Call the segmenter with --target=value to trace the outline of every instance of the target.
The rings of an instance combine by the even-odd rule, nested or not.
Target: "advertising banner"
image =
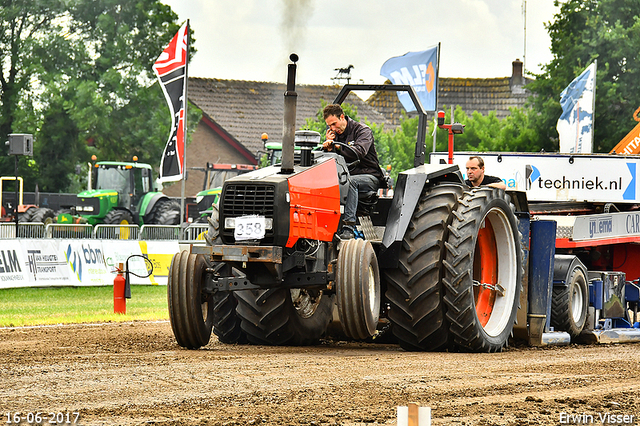
[[[64,254],[60,249],[60,241],[43,239],[25,239],[21,241],[22,250],[26,260],[26,270],[29,280],[33,283],[37,282],[41,285],[68,285],[71,274]]]
[[[0,288],[9,288],[30,286],[29,280],[25,271],[27,267],[27,263],[24,257],[20,243],[16,240],[3,240],[0,250]]]
[[[112,284],[115,275],[109,272],[105,263],[101,242],[94,240],[72,240],[70,241],[61,241],[60,247],[63,251],[64,257],[70,269],[70,285],[82,285],[86,286],[97,285],[105,285]]]
[[[500,177],[505,183],[508,190],[526,191],[528,199],[532,201],[564,201],[599,202],[638,203],[640,199],[640,180],[637,175],[640,171],[639,160],[635,157],[616,155],[588,155],[516,153],[492,153],[458,152],[454,155],[454,164],[457,164],[466,180],[466,162],[471,155],[480,155],[485,161],[485,174]],[[448,153],[431,153],[430,164],[447,163]]]
[[[129,259],[128,266],[128,270],[134,274],[130,274],[130,284],[144,284],[148,285],[152,283],[149,278],[140,278],[148,275],[147,263],[141,258],[142,254],[138,241],[102,240],[102,247],[104,251],[104,257],[106,266],[109,271],[115,270],[121,262],[127,268],[127,259]],[[129,257],[133,255],[137,255],[134,257]]]
[[[178,241],[139,241],[141,251],[143,255],[147,256],[153,265],[153,273],[149,278],[152,284],[167,285],[168,277],[169,270],[173,256],[179,251],[179,246]]]

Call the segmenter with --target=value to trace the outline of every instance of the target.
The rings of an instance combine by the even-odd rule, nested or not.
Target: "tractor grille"
[[[249,215],[256,215],[263,216],[267,218],[274,218],[275,191],[275,185],[251,184],[240,183],[238,184],[227,184],[221,202],[223,218],[232,218]],[[263,243],[269,244],[273,242],[274,229],[268,229],[266,233]],[[233,232],[229,230],[224,230],[226,239],[233,240]]]

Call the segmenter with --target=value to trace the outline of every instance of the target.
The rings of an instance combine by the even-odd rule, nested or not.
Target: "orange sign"
[[[639,154],[640,152],[640,123],[637,124],[612,150],[609,154],[622,154],[626,155]],[[640,107],[633,114],[634,120],[640,122]]]

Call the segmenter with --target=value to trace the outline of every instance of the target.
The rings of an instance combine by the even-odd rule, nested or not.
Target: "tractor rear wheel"
[[[242,320],[241,326],[250,343],[264,345],[290,345],[301,346],[315,344],[326,332],[332,318],[333,302],[334,298],[324,293],[320,290],[273,288],[267,289],[237,291],[235,295],[238,301],[236,312]]]
[[[370,242],[359,239],[351,239],[342,243],[338,257],[336,276],[336,295],[340,322],[346,335],[353,339],[364,340],[375,334],[380,314],[381,301],[380,278],[377,259],[373,248]]]
[[[452,218],[452,211],[456,208],[458,199],[463,193],[462,185],[444,184],[429,188],[421,196],[403,239],[399,257],[398,268],[385,270],[385,280],[387,285],[386,298],[390,304],[389,318],[393,326],[393,332],[405,350],[434,351],[446,349],[451,343],[447,322],[445,316],[446,308],[443,298],[442,280],[443,272],[443,261],[445,254],[444,242],[446,238],[447,228]]]
[[[513,205],[505,192],[497,188],[484,187],[465,192],[454,215],[446,242],[445,274],[444,279],[445,295],[444,299],[447,305],[447,316],[456,346],[461,350],[476,352],[497,352],[507,345],[516,317],[523,273],[521,240]]]
[[[167,199],[161,199],[154,205],[150,213],[150,217],[149,224],[162,225],[178,225],[180,222],[180,205],[175,201]]]
[[[551,324],[556,331],[565,331],[571,336],[572,340],[577,338],[582,331],[586,323],[587,313],[589,300],[587,280],[582,270],[576,267],[571,273],[569,281],[566,287],[562,286],[554,286],[552,295],[551,316]]]
[[[19,222],[26,222],[24,223],[32,222],[32,218],[35,213],[38,209],[37,207],[31,207],[21,214],[20,213],[18,218]]]
[[[170,268],[167,289],[167,293],[171,326],[177,342],[180,346],[190,349],[196,349],[205,345],[209,342],[213,326],[214,304],[212,295],[203,291],[206,275],[210,273],[207,269],[211,266],[204,255],[191,254],[185,250],[174,255]]]
[[[115,224],[124,225],[135,224],[134,219],[132,215],[128,210],[120,209],[113,209],[105,215],[104,222],[106,224]]]
[[[55,214],[53,210],[48,208],[36,208],[29,220],[31,222],[42,223],[46,225],[53,223],[55,218]],[[33,208],[29,210],[34,210]]]

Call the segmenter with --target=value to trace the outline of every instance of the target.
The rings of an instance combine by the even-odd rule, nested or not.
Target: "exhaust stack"
[[[281,174],[291,174],[294,170],[294,144],[297,100],[297,93],[295,92],[296,64],[299,58],[297,54],[292,53],[289,58],[293,63],[288,65],[287,87],[284,96],[284,119],[283,130],[282,151]]]

